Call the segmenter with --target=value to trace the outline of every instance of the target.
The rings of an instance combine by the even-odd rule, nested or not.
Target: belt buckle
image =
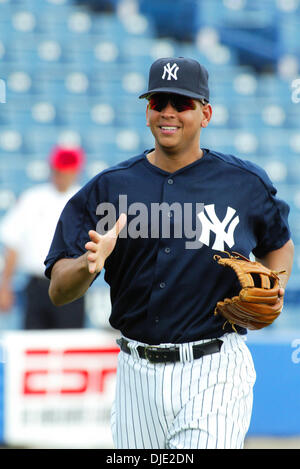
[[[145,349],[145,357],[150,363],[154,363],[157,361],[153,360],[153,355],[152,358],[147,354],[153,352],[154,353],[160,350],[158,347],[150,346],[145,346],[144,351]]]

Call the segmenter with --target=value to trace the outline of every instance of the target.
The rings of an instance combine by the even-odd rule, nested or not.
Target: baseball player
[[[51,278],[49,294],[55,305],[64,304],[82,296],[103,268],[106,282],[110,285],[112,307],[109,324],[120,331],[116,397],[112,412],[112,430],[115,447],[121,449],[161,449],[242,448],[251,418],[253,389],[256,375],[251,355],[245,343],[247,329],[224,319],[221,314],[214,314],[217,302],[235,295],[239,286],[234,273],[215,262],[214,256],[236,251],[247,258],[252,254],[271,270],[285,271],[285,275],[279,274],[281,285],[276,296],[282,308],[284,288],[291,272],[293,248],[288,222],[289,208],[285,202],[276,198],[276,190],[263,170],[250,162],[200,147],[200,135],[211,119],[212,108],[209,102],[208,71],[194,59],[175,57],[155,60],[150,69],[148,90],[139,98],[147,98],[146,121],[154,137],[154,147],[98,174],[68,202],[60,218],[46,262],[46,276]]]

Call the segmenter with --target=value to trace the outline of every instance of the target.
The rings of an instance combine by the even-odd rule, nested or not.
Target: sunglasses
[[[162,93],[160,94],[154,94],[149,96],[148,100],[149,104],[149,108],[156,111],[161,112],[167,105],[170,102],[173,107],[179,112],[183,112],[189,110],[196,110],[196,104],[194,99],[186,96],[179,95],[173,94]],[[205,104],[205,101],[201,101],[202,104]]]

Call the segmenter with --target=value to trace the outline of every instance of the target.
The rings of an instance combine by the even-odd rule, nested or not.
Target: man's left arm
[[[271,251],[261,258],[256,258],[256,260],[265,266],[274,271],[280,272],[284,270],[287,273],[283,274],[279,274],[281,288],[285,288],[287,284],[289,278],[291,274],[293,262],[294,254],[294,242],[290,239],[287,243],[277,250]]]

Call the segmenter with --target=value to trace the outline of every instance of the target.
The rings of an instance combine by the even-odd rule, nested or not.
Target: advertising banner
[[[4,397],[5,403],[4,430],[4,439],[7,444],[31,447],[74,448],[113,448],[110,426],[110,413],[115,391],[115,383],[118,349],[113,334],[105,332],[88,330],[30,331],[9,332],[4,335],[2,343],[6,352]]]

